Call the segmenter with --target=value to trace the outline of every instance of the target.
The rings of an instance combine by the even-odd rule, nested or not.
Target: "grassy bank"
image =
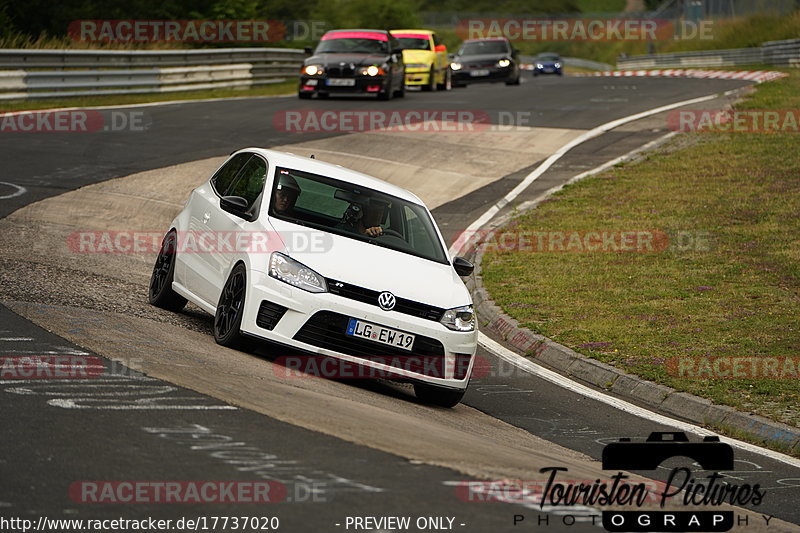
[[[670,237],[667,249],[641,252],[543,252],[493,251],[484,258],[484,283],[503,309],[527,327],[587,355],[653,381],[797,426],[800,422],[799,368],[782,380],[769,376],[752,379],[710,379],[707,373],[681,377],[670,361],[713,361],[715,357],[798,360],[800,344],[800,159],[797,155],[799,133],[693,133],[678,136],[673,143],[635,164],[620,166],[570,186],[512,222],[514,231],[566,232],[651,230]],[[761,85],[739,109],[797,109],[800,104],[800,71],[794,70],[789,78]]]

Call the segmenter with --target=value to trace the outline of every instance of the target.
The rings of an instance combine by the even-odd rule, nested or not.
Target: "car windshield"
[[[430,50],[430,43],[429,39],[422,38],[406,37],[398,37],[400,48],[404,49],[419,50]]]
[[[387,54],[387,49],[388,41],[380,41],[375,39],[365,38],[336,38],[334,37],[321,41],[316,50],[316,53],[340,53]]]
[[[463,44],[459,52],[459,55],[471,55],[494,54],[508,54],[508,48],[505,41],[476,41],[474,42],[468,42]]]
[[[449,264],[447,257],[428,211],[421,205],[387,194],[333,178],[287,168],[277,167],[276,171],[269,212],[269,216],[402,252],[440,263]],[[278,201],[276,193],[281,188],[289,189],[294,197],[293,203],[288,206]],[[366,229],[380,227],[383,234],[376,237],[368,236]]]
[[[559,61],[560,59],[559,55],[553,54],[543,54],[539,56],[538,55],[538,59],[544,61]]]

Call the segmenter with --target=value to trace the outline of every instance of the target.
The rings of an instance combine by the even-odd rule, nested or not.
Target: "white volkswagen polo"
[[[148,298],[153,305],[179,312],[188,300],[214,315],[214,337],[219,344],[238,348],[254,340],[278,343],[371,371],[368,375],[412,382],[420,400],[450,407],[461,401],[468,384],[478,340],[471,297],[460,276],[470,276],[474,266],[462,258],[450,259],[444,239],[422,201],[412,193],[379,179],[330,164],[277,151],[249,148],[234,153],[208,180],[195,189],[165,236],[151,279]]]

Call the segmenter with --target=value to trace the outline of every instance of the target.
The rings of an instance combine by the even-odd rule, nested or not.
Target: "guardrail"
[[[714,50],[634,56],[618,59],[617,67],[623,69],[699,67],[716,67],[761,64],[790,67],[800,67],[800,39],[790,39],[792,40],[775,41],[763,43],[760,47],[737,49]]]
[[[297,75],[305,55],[304,50],[272,48],[228,48],[224,49],[204,50],[127,51],[109,50],[22,50],[0,49],[0,100],[119,94],[135,94],[223,88],[242,88],[281,82]]]

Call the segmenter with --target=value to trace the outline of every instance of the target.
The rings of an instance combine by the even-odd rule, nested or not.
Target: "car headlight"
[[[379,75],[384,75],[385,71],[384,69],[375,65],[371,65],[366,67],[362,67],[359,72],[360,75],[364,75],[373,77]]]
[[[474,310],[472,305],[469,305],[446,310],[441,319],[440,322],[449,329],[456,331],[467,332],[475,330],[475,319]]]
[[[273,252],[270,257],[269,270],[269,275],[274,278],[301,289],[314,293],[328,292],[326,280],[313,270],[283,254],[278,252]]]
[[[462,69],[462,64],[457,62],[453,62],[450,66],[452,70],[456,71]]]
[[[320,65],[308,65],[303,68],[303,73],[311,76],[320,75],[324,74],[324,68]]]
[[[561,64],[557,62],[554,64],[555,68],[560,68],[561,66]]]
[[[500,67],[506,67],[510,65],[510,60],[506,59],[502,59],[497,62],[497,66]]]
[[[543,64],[539,63],[537,63],[536,66],[537,68],[541,69],[543,68]]]

